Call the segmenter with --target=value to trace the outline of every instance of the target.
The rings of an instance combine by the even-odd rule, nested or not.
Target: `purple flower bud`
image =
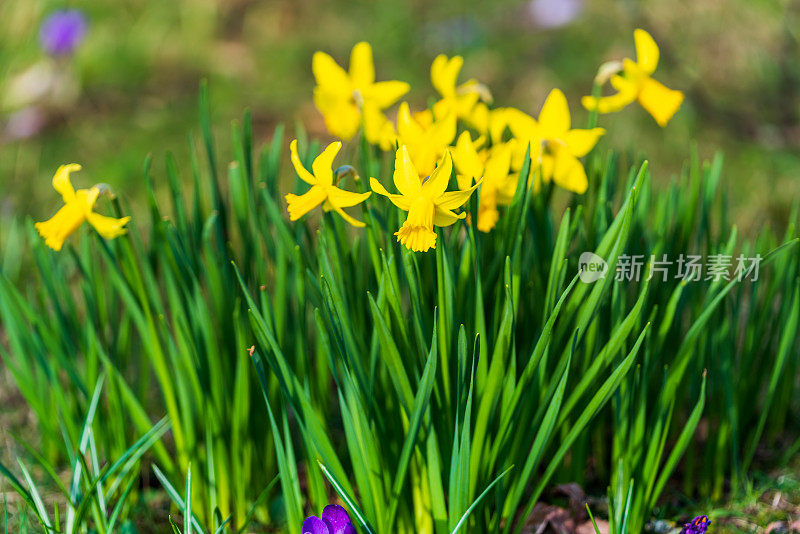
[[[87,30],[87,19],[80,10],[59,10],[52,13],[44,20],[41,26],[39,36],[42,48],[48,53],[55,56],[71,54],[84,38]]]
[[[302,528],[302,534],[331,534],[326,523],[318,517],[314,516],[309,516],[304,522]]]
[[[708,526],[710,522],[708,517],[704,515],[694,517],[691,522],[685,524],[681,530],[681,534],[704,534],[707,532]]]
[[[351,523],[349,516],[343,507],[336,505],[327,505],[323,511],[322,518],[329,526],[332,534],[355,534],[355,529]]]
[[[323,511],[321,519],[315,516],[310,516],[304,521],[302,529],[302,534],[356,534],[355,528],[352,524],[348,515],[344,508],[338,505],[327,505]]]

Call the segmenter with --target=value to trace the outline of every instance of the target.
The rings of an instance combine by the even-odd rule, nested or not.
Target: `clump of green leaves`
[[[80,443],[88,424],[96,459],[120,457],[165,414],[172,433],[152,447],[156,475],[185,519],[172,521],[176,531],[242,531],[254,521],[296,532],[305,516],[338,497],[364,532],[520,532],[535,502],[556,482],[598,483],[609,488],[610,520],[615,532],[640,531],[667,487],[718,498],[726,480],[743,484],[759,444],[797,437],[794,375],[798,372],[798,210],[780,239],[765,229],[754,241],[740,240],[719,198],[722,158],[703,164],[693,157],[681,178],[664,191],[651,186],[650,165],[611,153],[589,157],[590,190],[561,213],[552,208],[550,189],[534,196],[522,178],[516,196],[494,232],[484,235],[474,227],[477,200],[470,203],[471,222],[440,231],[435,251],[417,255],[396,244],[391,230],[399,226],[397,210],[374,202],[364,216],[368,228],[356,233],[334,217],[290,223],[283,210],[282,127],[257,155],[254,150],[249,114],[233,126],[227,174],[221,172],[204,91],[201,97],[202,150],[194,150],[187,178],[169,155],[162,179],[147,160],[144,172],[150,219],[135,218],[129,236],[108,243],[92,235],[57,255],[44,247],[29,227],[27,239],[36,269],[24,287],[0,274],[0,315],[7,340],[0,353],[39,421],[42,443],[34,452],[51,465],[86,457],[63,443]],[[760,277],[757,282],[653,280],[618,283],[612,274],[591,285],[578,280],[577,258],[590,250],[613,266],[621,255],[762,254]],[[392,166],[363,142],[347,147],[346,155],[362,176],[387,176]],[[97,503],[88,506],[76,533],[109,524],[111,511]],[[106,496],[112,483],[83,467],[81,481]],[[299,132],[301,156],[308,164],[320,147]],[[23,483],[7,468],[14,490],[32,495],[32,479]],[[43,514],[32,498],[38,521],[60,522]],[[522,177],[539,172],[528,158]]]

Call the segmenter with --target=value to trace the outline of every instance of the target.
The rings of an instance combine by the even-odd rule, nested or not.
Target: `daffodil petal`
[[[340,66],[335,61],[331,56],[321,51],[316,51],[312,58],[312,71],[318,86],[323,87],[328,91],[334,92],[348,99],[352,92],[352,86],[351,81],[346,71]]]
[[[589,111],[593,111],[598,110],[600,99],[602,97],[588,96],[583,96],[581,99],[581,103],[583,107]]]
[[[567,146],[567,149],[573,156],[580,157],[584,156],[593,149],[600,137],[604,135],[606,129],[600,128],[594,128],[592,129],[574,129],[569,131],[565,134],[563,139]]]
[[[453,165],[451,156],[449,150],[446,150],[438,165],[428,179],[422,186],[422,190],[428,195],[433,198],[440,197],[446,190],[449,183],[452,172]]]
[[[349,70],[349,76],[353,84],[357,88],[364,88],[374,83],[375,77],[372,49],[369,43],[363,41],[358,43],[352,48],[351,52]]]
[[[463,58],[460,56],[454,56],[448,60],[447,56],[441,54],[434,59],[431,68],[431,78],[432,84],[437,91],[444,97],[455,95],[457,77],[463,65]]]
[[[346,140],[351,139],[358,131],[361,125],[361,111],[350,97],[343,97],[317,86],[314,90],[313,98],[315,105],[323,116],[326,127],[333,136]]]
[[[624,85],[632,85],[638,88],[640,81],[650,75],[642,70],[638,63],[629,58],[624,58],[622,61],[622,74],[613,74],[609,80],[612,86],[619,91],[624,91]]]
[[[479,231],[486,233],[490,232],[495,227],[497,222],[499,219],[499,212],[496,203],[492,202],[483,203],[483,198],[481,204],[479,207],[478,214],[477,227]]]
[[[681,91],[673,90],[668,88],[651,78],[648,78],[643,81],[641,90],[638,97],[639,103],[645,108],[661,127],[665,127],[669,121],[681,106],[684,97]]]
[[[82,207],[74,202],[71,202],[66,204],[56,212],[56,214],[47,221],[35,223],[35,227],[38,232],[45,240],[46,245],[52,249],[57,251],[61,249],[66,238],[79,228],[85,219],[85,213]]]
[[[75,192],[70,180],[70,173],[80,171],[82,166],[78,164],[69,164],[67,165],[61,165],[57,170],[52,180],[52,186],[62,197],[65,203],[69,202],[74,198]]]
[[[313,174],[316,179],[318,184],[323,185],[331,185],[333,182],[333,173],[332,169],[333,161],[341,148],[342,143],[338,141],[330,143],[320,155],[316,157],[312,164],[312,168]]]
[[[559,138],[570,129],[571,121],[567,100],[564,94],[561,90],[556,88],[551,91],[544,103],[538,119],[538,124],[542,137],[548,139]]]
[[[71,203],[73,203],[78,206],[87,214],[91,212],[99,195],[100,189],[96,186],[89,189],[80,189],[75,192],[75,197]]]
[[[649,33],[641,29],[635,29],[634,35],[637,63],[641,70],[648,75],[652,74],[656,70],[659,59],[659,49],[655,41]]]
[[[554,173],[555,163],[555,158],[548,154],[543,154],[541,158],[540,164],[541,178],[544,183],[549,183],[552,178]]]
[[[332,209],[336,211],[344,220],[350,224],[355,227],[362,228],[366,226],[364,222],[359,221],[348,214],[340,207],[336,205],[331,204]]]
[[[378,108],[382,110],[391,106],[410,90],[410,85],[405,82],[392,80],[390,81],[384,81],[375,83],[363,90],[363,94],[364,100],[374,103]]]
[[[317,183],[317,179],[304,167],[299,157],[297,147],[297,140],[295,139],[290,144],[290,155],[291,161],[298,175],[302,180],[311,185],[315,185]]]
[[[327,194],[324,187],[315,184],[309,191],[302,195],[287,194],[285,197],[288,205],[288,210],[291,221],[295,221],[324,202],[327,198]]]
[[[466,131],[459,136],[452,154],[455,166],[458,172],[472,179],[480,178],[483,173],[483,165],[472,141],[470,133]]]
[[[613,95],[601,97],[584,96],[581,101],[584,107],[589,111],[596,110],[600,113],[609,113],[619,111],[636,100],[637,96],[637,85],[627,81],[618,75],[612,78],[612,85],[617,85],[619,92]],[[614,83],[614,80],[623,80],[620,82]]]
[[[441,206],[437,206],[435,213],[434,220],[434,224],[437,226],[444,227],[449,226],[462,219],[466,217],[466,213],[461,213],[457,214],[449,210],[441,208]]]
[[[522,140],[533,138],[537,130],[537,121],[529,115],[515,108],[507,108],[502,112],[501,116],[511,131],[515,138]]]
[[[425,109],[418,111],[414,112],[411,116],[421,129],[423,131],[432,127],[434,122],[435,114],[429,109]]]
[[[488,119],[488,132],[491,139],[494,143],[499,143],[502,141],[505,131],[508,126],[508,109],[504,108],[499,108],[490,111]]]
[[[396,152],[395,165],[393,179],[398,191],[404,196],[413,197],[417,196],[422,187],[421,181],[418,173],[410,157],[407,147],[403,144]]]
[[[465,119],[468,124],[481,134],[485,134],[489,132],[491,121],[491,113],[487,105],[482,102],[478,102]]]
[[[519,173],[514,173],[508,175],[504,181],[497,187],[497,203],[501,205],[510,205],[515,195],[519,179]]]
[[[493,149],[491,155],[486,164],[484,174],[484,180],[490,180],[498,183],[507,177],[509,173],[511,162],[511,147],[508,143],[501,145],[496,145]]]
[[[373,191],[378,194],[386,197],[397,207],[405,211],[410,210],[410,202],[408,198],[401,195],[389,193],[379,181],[374,178],[370,178],[370,186]]]
[[[372,102],[365,102],[363,109],[364,125],[364,134],[367,140],[370,144],[377,145],[383,150],[390,150],[393,142],[396,137],[394,126],[378,108]]]
[[[407,103],[405,102],[400,104],[398,111],[397,126],[399,136],[404,139],[417,139],[423,136],[424,130],[416,120],[411,116],[410,109]]]
[[[437,161],[442,155],[444,151],[453,141],[456,131],[456,116],[451,113],[443,120],[433,120],[433,114],[428,111],[411,116],[408,106],[404,101],[400,107],[397,120],[399,141],[402,145],[406,146],[418,176],[427,176],[433,173]]]
[[[468,119],[479,100],[479,95],[476,93],[468,93],[470,94],[448,96],[443,98],[435,103],[433,107],[433,114],[438,119],[443,119],[452,113],[458,119]]]
[[[346,191],[337,187],[328,187],[328,200],[333,206],[342,208],[351,207],[361,203],[367,199],[371,194],[371,192],[359,193]]]
[[[552,179],[559,187],[582,195],[588,189],[588,181],[584,167],[579,160],[562,148],[554,159],[552,174]]]
[[[456,114],[452,113],[449,115],[434,123],[431,132],[430,131],[431,138],[430,142],[435,146],[439,146],[444,147],[450,145],[455,138],[457,127],[457,118]]]
[[[468,189],[455,191],[446,192],[440,195],[435,201],[436,207],[446,210],[451,210],[460,207],[467,202],[469,198],[475,190],[482,182],[479,182]]]
[[[456,176],[456,180],[459,190],[464,190],[472,186],[474,182],[473,176],[458,174]]]
[[[384,186],[374,177],[370,177],[370,186],[373,191],[378,194],[383,196],[388,197],[392,196],[392,194],[388,192]],[[401,196],[400,194],[396,196]]]
[[[113,239],[125,234],[128,231],[124,228],[131,218],[130,216],[119,218],[110,217],[91,212],[86,217],[87,220],[104,239]]]

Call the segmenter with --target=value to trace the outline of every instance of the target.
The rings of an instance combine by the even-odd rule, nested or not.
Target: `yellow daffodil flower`
[[[378,180],[371,178],[370,184],[373,191],[388,198],[398,208],[409,213],[399,231],[394,234],[399,242],[412,251],[423,252],[435,247],[437,236],[433,226],[448,226],[465,217],[464,213],[457,214],[452,211],[463,205],[468,199],[478,184],[466,190],[446,191],[453,167],[452,158],[449,151],[445,152],[439,164],[430,176],[422,180],[410,156],[408,150],[404,144],[396,152],[395,166],[393,178],[396,187],[400,194],[390,194]]]
[[[366,103],[363,110],[364,126],[364,133],[366,138],[369,143],[377,146],[384,151],[388,151],[394,148],[397,137],[394,125],[386,116],[385,114],[374,105]]]
[[[553,89],[546,99],[539,116],[538,121],[518,110],[508,109],[505,115],[512,133],[518,142],[512,168],[519,169],[529,142],[531,147],[531,158],[534,165],[538,164],[541,170],[541,177],[544,182],[552,180],[560,187],[579,194],[584,193],[589,185],[584,167],[578,158],[584,156],[590,151],[605,132],[604,128],[582,129],[571,129],[571,118],[566,98],[560,89]]]
[[[304,168],[300,160],[297,150],[297,140],[293,140],[290,145],[291,161],[299,177],[313,187],[309,191],[301,195],[288,194],[285,196],[291,221],[295,221],[322,203],[324,211],[334,210],[351,225],[358,227],[365,227],[364,223],[355,219],[342,210],[343,208],[352,207],[366,200],[371,194],[370,192],[362,193],[355,193],[343,190],[334,185],[332,165],[334,159],[341,148],[341,142],[331,143],[312,163],[313,174]]]
[[[408,104],[404,102],[399,107],[397,123],[398,137],[401,144],[406,146],[415,167],[424,177],[431,174],[437,162],[443,155],[455,138],[456,132],[456,116],[452,113],[440,119],[436,119],[430,112],[421,112],[412,116]]]
[[[57,211],[53,217],[46,221],[36,223],[35,227],[50,248],[57,251],[61,249],[66,238],[81,226],[84,221],[88,221],[102,237],[110,240],[126,233],[125,225],[131,217],[116,218],[99,215],[92,210],[101,191],[100,186],[75,191],[70,180],[70,173],[81,170],[81,166],[77,164],[61,165],[54,176],[52,182],[53,187],[63,198],[65,205]]]
[[[352,138],[363,124],[365,135],[370,143],[390,147],[394,135],[386,136],[386,118],[382,111],[392,105],[410,90],[409,84],[399,81],[375,82],[375,73],[371,46],[365,42],[359,42],[352,48],[350,61],[349,72],[340,67],[330,55],[319,51],[314,54],[312,61],[312,68],[317,84],[314,90],[314,103],[322,114],[329,132],[333,135],[345,140]]]
[[[459,184],[459,189],[465,189],[471,185],[472,180],[478,181],[482,178],[478,211],[477,229],[483,232],[488,232],[493,229],[499,218],[498,205],[509,205],[513,199],[520,173],[511,173],[511,156],[514,140],[508,143],[495,145],[490,149],[478,151],[468,132],[463,132],[459,137],[453,155],[455,166],[458,172]]]
[[[440,119],[454,113],[456,118],[470,120],[474,109],[479,100],[491,102],[492,98],[488,88],[473,79],[457,86],[457,79],[463,64],[463,59],[460,55],[450,58],[442,54],[434,59],[431,68],[431,80],[434,87],[442,98],[433,105],[433,112],[436,118]]]
[[[595,81],[601,85],[609,75],[609,70],[623,73],[610,75],[610,83],[618,91],[614,95],[602,97],[585,96],[581,101],[587,110],[596,110],[600,113],[616,112],[636,100],[652,116],[661,127],[665,126],[680,107],[684,97],[681,91],[673,90],[654,80],[651,76],[656,69],[659,59],[659,48],[650,34],[641,29],[635,29],[634,36],[637,61],[626,58],[622,61],[603,65]]]
[[[469,116],[465,121],[481,135],[488,135],[494,144],[498,144],[502,142],[507,125],[506,114],[507,116],[507,108],[500,108],[490,109],[489,106],[482,102],[478,102],[473,109]]]

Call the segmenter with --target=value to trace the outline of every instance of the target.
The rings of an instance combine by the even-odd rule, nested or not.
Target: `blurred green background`
[[[302,121],[313,136],[328,137],[312,102],[311,56],[315,50],[325,50],[346,65],[352,44],[362,39],[373,43],[378,79],[400,79],[412,83],[411,103],[422,107],[433,94],[428,75],[431,60],[440,52],[465,56],[461,81],[474,76],[491,87],[497,105],[513,105],[536,115],[549,89],[560,86],[569,97],[575,124],[587,121],[578,99],[589,91],[599,63],[633,55],[633,28],[646,28],[661,46],[662,60],[655,78],[687,95],[683,108],[663,131],[638,105],[599,120],[610,132],[600,145],[648,155],[656,182],[665,182],[679,173],[695,141],[703,158],[724,150],[726,161],[724,180],[740,227],[756,232],[766,221],[781,225],[800,192],[800,3],[796,0],[714,0],[634,1],[587,0],[479,1],[452,0],[395,2],[355,0],[87,0],[81,1],[1,0],[0,13],[0,222],[16,214],[46,219],[61,202],[49,187],[53,172],[60,163],[80,162],[85,170],[74,181],[82,187],[105,181],[133,203],[143,195],[142,164],[148,152],[155,156],[157,175],[162,175],[163,154],[169,150],[187,163],[187,131],[197,129],[196,106],[199,80],[208,78],[215,126],[224,136],[230,121],[250,107],[259,141],[268,139],[276,123]],[[38,44],[39,24],[48,13],[61,8],[83,9],[89,20],[89,33],[75,56],[55,65],[64,78],[43,81],[36,70],[47,57]]]

